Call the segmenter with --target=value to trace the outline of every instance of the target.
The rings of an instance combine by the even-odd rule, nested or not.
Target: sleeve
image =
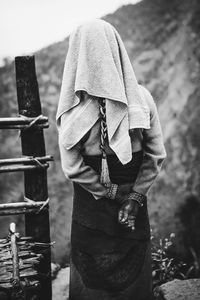
[[[166,153],[164,144],[163,139],[162,131],[159,119],[157,108],[155,103],[150,93],[148,92],[148,100],[150,108],[150,129],[143,129],[143,149],[144,153],[143,162],[141,166],[136,180],[133,187],[133,190],[138,193],[142,194],[146,196],[149,190],[160,171],[163,162],[166,157]]]
[[[65,148],[59,136],[59,146],[61,158],[61,163],[63,171],[66,177],[67,178],[71,180],[73,182],[77,183],[83,187],[84,189],[93,194],[94,198],[97,200],[106,195],[107,194],[107,190],[100,181],[100,177],[94,169],[89,166],[85,164],[84,160],[81,154],[81,150],[82,146],[81,142],[77,143],[74,147],[68,150]]]

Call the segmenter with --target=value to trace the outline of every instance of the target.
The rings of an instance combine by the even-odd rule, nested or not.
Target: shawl
[[[102,20],[95,20],[86,23],[78,27],[70,36],[68,52],[65,62],[62,82],[59,102],[56,116],[57,124],[61,140],[66,149],[70,149],[75,146],[99,119],[99,107],[98,102],[95,97],[100,97],[106,99],[106,119],[109,145],[118,157],[122,164],[126,164],[131,160],[132,156],[131,140],[129,134],[129,129],[140,128],[150,129],[150,111],[145,99],[140,92],[134,71],[123,43],[116,29],[110,24]],[[67,113],[68,121],[66,126],[59,131],[60,119],[63,113]],[[90,97],[82,97],[82,93],[87,93]]]

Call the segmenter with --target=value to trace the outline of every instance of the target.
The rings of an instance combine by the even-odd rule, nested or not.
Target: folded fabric
[[[123,43],[118,33],[113,26],[106,22],[101,20],[96,20],[80,26],[71,34],[70,39],[68,52],[65,63],[61,90],[56,119],[59,128],[60,118],[63,113],[67,113],[69,118],[66,125],[62,132],[64,144],[67,149],[72,148],[82,137],[85,133],[89,131],[98,119],[99,115],[98,101],[94,101],[99,97],[106,99],[106,120],[107,124],[109,145],[116,154],[121,162],[125,164],[131,160],[132,156],[131,142],[129,134],[129,129],[140,128],[150,129],[150,111],[144,97],[142,96],[131,64]],[[86,92],[90,97],[83,97]],[[66,137],[74,135],[72,139]],[[80,134],[79,126],[83,134]]]

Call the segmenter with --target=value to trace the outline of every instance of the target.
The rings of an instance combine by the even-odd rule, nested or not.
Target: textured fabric
[[[118,217],[118,212],[120,205],[115,200],[111,200],[104,197],[95,202],[93,196],[79,185],[74,182],[74,198],[72,219],[78,223],[83,225],[88,228],[98,230],[112,236],[125,239],[148,239],[150,236],[149,222],[147,210],[147,201],[144,201],[144,206],[139,210],[139,214],[136,223],[136,230],[134,231],[128,230],[117,221]],[[133,185],[137,177],[143,158],[142,150],[141,152],[134,153],[131,162],[125,165],[121,164],[116,155],[108,155],[107,159],[108,163],[110,178],[113,183],[119,184],[132,183]],[[91,167],[99,174],[101,170],[101,156],[84,156],[85,164]],[[109,251],[114,250],[115,245],[110,243],[105,246]],[[88,244],[85,238],[79,242],[81,242],[83,247],[84,240]],[[87,232],[87,237],[91,234]],[[110,249],[107,248],[110,244]]]
[[[86,93],[92,96],[100,97],[106,99],[107,122],[109,145],[124,165],[131,160],[132,153],[130,137],[128,133],[128,129],[141,128],[150,129],[150,115],[149,108],[143,96],[140,92],[136,78],[124,45],[119,35],[112,25],[102,20],[96,20],[80,26],[71,34],[70,39],[68,53],[66,59],[58,108],[57,115],[58,126],[59,124],[59,118],[63,113],[67,113],[68,123],[62,132],[64,146],[69,149],[76,145],[87,131],[90,130],[98,118],[97,109],[98,104],[91,96],[86,102],[76,109],[75,119],[71,117],[73,113],[73,109],[81,103],[81,94]]]
[[[74,184],[74,201],[72,219],[71,242],[70,300],[74,300],[78,299],[83,300],[103,299],[108,300],[114,299],[133,300],[150,300],[151,296],[151,282],[150,231],[146,200],[143,208],[140,208],[136,221],[136,230],[132,231],[118,223],[118,211],[120,206],[116,201],[103,198],[95,202],[93,196],[79,185]],[[109,171],[112,182],[119,184],[134,182],[136,180],[143,157],[142,151],[134,154],[132,160],[127,165],[122,165],[116,155],[108,155],[108,161]],[[98,173],[101,167],[101,156],[84,156],[84,161]]]
[[[150,129],[143,129],[137,128],[128,132],[130,135],[133,153],[143,149],[144,159],[140,167],[140,170],[137,177],[137,180],[134,185],[134,190],[144,195],[146,195],[158,174],[161,168],[162,162],[166,156],[161,127],[156,106],[152,97],[148,91],[145,88],[141,87],[149,107],[151,116],[150,123]],[[68,178],[82,186],[85,190],[89,191],[97,199],[103,197],[107,191],[105,187],[100,183],[100,179],[98,173],[84,162],[83,155],[101,155],[100,142],[100,120],[98,120],[87,134],[83,137],[81,141],[72,148],[68,150],[63,146],[63,139],[59,134],[59,143],[62,167],[65,175]],[[67,126],[68,120],[65,113],[61,116],[61,130]],[[106,154],[115,154],[109,146],[110,145],[106,145]],[[117,164],[122,165],[119,160]]]
[[[77,248],[72,248],[72,260],[77,269],[81,275],[83,281],[87,287],[98,289],[102,289],[117,292],[115,291],[120,291],[126,288],[135,281],[137,277],[140,273],[144,263],[144,260],[147,248],[147,241],[139,240],[133,240],[131,245],[126,251],[122,251],[116,250],[112,252],[93,254],[87,252]],[[123,239],[121,242],[123,243]]]
[[[69,300],[153,300],[152,292],[152,288],[151,265],[151,249],[150,242],[144,242],[146,245],[146,251],[142,268],[136,279],[126,288],[122,290],[115,290],[95,289],[87,287],[84,283],[79,272],[71,259],[70,265],[70,283],[69,296]]]

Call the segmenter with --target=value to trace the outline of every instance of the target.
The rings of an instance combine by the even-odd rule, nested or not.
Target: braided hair
[[[105,145],[108,140],[108,133],[106,121],[106,100],[102,98],[100,98],[99,101],[100,120],[101,131],[100,142],[100,148],[102,152],[102,158],[101,177],[101,182],[105,185],[109,186],[111,182],[110,180],[108,167],[106,153],[105,149]]]

